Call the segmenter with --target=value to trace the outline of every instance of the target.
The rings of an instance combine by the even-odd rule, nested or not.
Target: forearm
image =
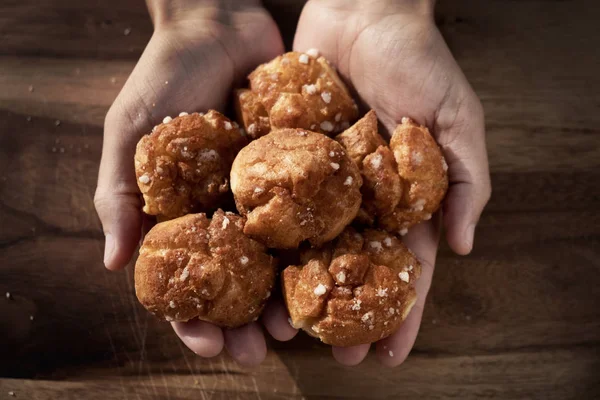
[[[146,0],[147,6],[155,29],[159,28],[174,22],[178,22],[187,20],[208,19],[213,20],[220,19],[229,14],[239,11],[262,6],[260,0]]]

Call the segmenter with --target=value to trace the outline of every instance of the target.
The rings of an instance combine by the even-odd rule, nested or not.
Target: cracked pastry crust
[[[359,222],[379,227],[389,231],[405,234],[408,228],[422,221],[430,219],[432,214],[438,209],[448,188],[447,165],[440,149],[426,127],[417,124],[408,118],[403,118],[401,124],[395,129],[389,147],[377,131],[377,117],[373,110],[351,127],[334,138],[345,147],[349,155],[359,167],[364,183],[362,188],[363,202],[358,218]]]
[[[405,319],[416,301],[415,283],[421,272],[421,266],[414,254],[406,248],[399,238],[383,231],[368,229],[361,233],[349,226],[337,239],[320,249],[309,249],[301,252],[302,266],[288,266],[282,273],[282,290],[292,325],[330,345],[347,347],[365,343],[371,343],[387,337],[397,330]]]
[[[166,117],[163,123],[155,127],[152,133],[141,138],[137,145],[135,157],[135,171],[138,184],[145,201],[144,212],[151,215],[157,215],[163,220],[174,218],[193,212],[215,210],[229,189],[228,179],[232,162],[239,150],[247,144],[247,140],[240,132],[237,124],[218,112],[212,110],[205,114],[194,113],[189,115],[185,113],[175,118]]]
[[[145,237],[135,268],[135,290],[140,303],[153,314],[168,321],[185,321],[198,318],[222,327],[237,327],[257,319],[270,295],[275,278],[276,262],[263,245],[243,234],[245,219],[235,214],[218,210],[210,220],[203,214],[191,214],[155,225]]]
[[[265,135],[272,130],[286,128],[301,128],[330,135],[340,132],[349,127],[358,117],[358,109],[349,92],[335,70],[326,59],[313,50],[307,53],[290,52],[277,57],[268,63],[260,65],[249,75],[250,89],[245,89],[235,92],[235,100],[238,119],[250,138],[255,139]]]
[[[318,246],[333,239],[355,218],[361,203],[360,187],[362,182],[358,169],[340,144],[321,134],[300,129],[284,129],[275,131],[252,142],[240,151],[233,164],[231,174],[231,186],[237,207],[241,214],[247,217],[244,233],[272,248],[297,248],[301,242],[307,240],[313,245]]]

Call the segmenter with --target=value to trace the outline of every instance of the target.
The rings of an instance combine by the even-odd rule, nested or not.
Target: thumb
[[[122,268],[128,263],[132,256],[139,241],[141,233],[141,225],[140,202],[137,196],[129,194],[122,194],[109,190],[102,190],[98,189],[95,198],[95,207],[100,218],[105,236],[104,263],[107,269],[112,270],[117,270]]]
[[[439,141],[442,147],[449,166],[448,173],[450,186],[444,205],[444,223],[446,230],[446,237],[450,246],[456,253],[466,255],[472,250],[474,238],[474,232],[480,216],[491,195],[491,188],[485,139],[485,128],[483,110],[481,103],[470,89],[464,101],[459,101],[442,109],[438,115],[436,130],[439,135]]]
[[[141,234],[142,219],[140,194],[135,179],[134,167],[135,138],[125,135],[117,135],[112,127],[117,125],[113,123],[109,112],[105,126],[104,142],[94,203],[102,225],[105,237],[104,263],[107,269],[116,270],[123,268],[130,260],[138,244]]]

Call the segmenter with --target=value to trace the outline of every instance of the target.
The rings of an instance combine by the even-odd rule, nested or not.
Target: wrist
[[[159,30],[166,29],[191,22],[206,21],[221,22],[226,25],[230,23],[229,16],[237,12],[244,11],[253,8],[261,7],[261,0],[146,0],[147,5],[155,30]]]

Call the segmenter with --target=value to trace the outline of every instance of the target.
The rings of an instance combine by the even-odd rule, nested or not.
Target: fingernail
[[[108,264],[110,261],[112,257],[114,250],[114,238],[112,234],[108,233],[107,233],[105,237],[105,239],[104,262],[106,268],[107,267],[108,269]]]
[[[466,244],[468,245],[469,251],[472,250],[474,241],[474,238],[475,224],[471,224],[467,227],[466,232]]]

